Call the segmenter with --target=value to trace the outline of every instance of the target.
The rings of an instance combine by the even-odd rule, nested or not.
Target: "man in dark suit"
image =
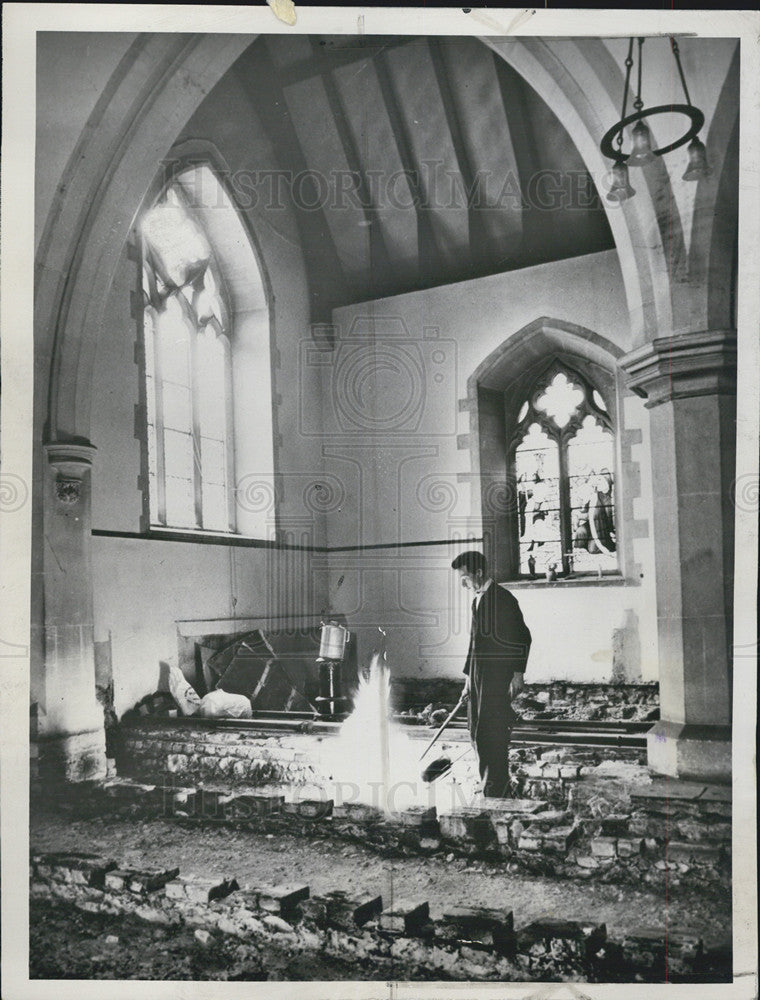
[[[488,797],[509,797],[509,755],[510,729],[514,716],[510,703],[523,687],[523,678],[531,643],[531,634],[525,623],[517,600],[511,593],[498,585],[489,577],[487,560],[479,551],[467,551],[453,559],[452,567],[459,575],[461,585],[472,597],[472,619],[470,643],[464,671],[466,677],[465,690],[468,694],[468,717],[471,739],[477,751],[484,795]]]

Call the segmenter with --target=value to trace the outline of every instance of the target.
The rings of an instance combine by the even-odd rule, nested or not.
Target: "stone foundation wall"
[[[359,843],[384,855],[438,854],[473,858],[514,871],[576,879],[659,886],[694,885],[703,893],[725,894],[730,891],[731,867],[730,824],[731,810],[730,789],[673,782],[635,785],[592,775],[588,783],[575,777],[575,793],[563,804],[530,797],[486,801],[482,807],[452,806],[437,812],[435,807],[413,806],[387,815],[370,805],[340,800],[318,790],[288,786],[279,788],[201,787],[169,779],[165,784],[143,784],[119,778],[76,795],[67,790],[64,804],[68,813],[87,815],[113,814],[168,819],[192,828],[209,823],[267,833],[289,833],[306,837],[323,836]]]
[[[328,738],[300,732],[273,736],[254,730],[227,730],[183,723],[178,725],[160,724],[150,720],[122,728],[116,762],[119,774],[153,781],[174,778],[181,781],[218,782],[259,786],[279,781],[295,785],[309,784],[320,779],[318,767],[322,738]]]
[[[428,902],[422,898],[396,899],[387,907],[381,897],[370,893],[356,897],[339,890],[313,897],[308,885],[240,886],[235,878],[183,879],[178,869],[141,871],[120,867],[115,860],[79,854],[31,854],[30,891],[33,898],[63,900],[85,911],[114,915],[129,913],[149,923],[169,926],[181,924],[195,928],[195,938],[204,945],[213,944],[215,937],[231,936],[259,949],[263,945],[292,952],[323,953],[388,969],[388,978],[408,978],[424,970],[448,979],[505,981],[546,980],[713,982],[730,979],[730,948],[703,941],[699,934],[687,928],[637,929],[618,941],[609,939],[606,927],[593,919],[559,920],[548,915],[521,927],[510,910],[452,907],[439,919],[431,919]]]
[[[520,716],[526,719],[650,721],[659,718],[659,685],[655,682],[643,684],[575,684],[562,682],[547,684],[528,684],[512,705]],[[427,706],[440,707],[453,706],[458,699],[462,685],[456,680],[396,678],[392,683],[392,701],[397,712],[413,714],[419,713]]]

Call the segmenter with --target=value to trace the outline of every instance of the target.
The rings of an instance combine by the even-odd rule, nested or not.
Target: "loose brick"
[[[238,882],[234,879],[175,879],[167,883],[165,887],[166,896],[171,899],[187,901],[194,904],[204,904],[217,899],[224,899],[239,888]]]
[[[544,833],[542,836],[542,845],[544,849],[558,852],[565,853],[576,838],[577,834],[576,828],[568,826],[569,827],[560,827]]]
[[[191,815],[195,812],[197,791],[193,788],[188,788],[184,789],[170,789],[166,790],[166,799],[170,804],[172,813],[178,813],[184,815]]]
[[[316,897],[309,897],[299,903],[297,907],[301,922],[310,927],[323,928],[327,926],[327,899]]]
[[[293,814],[305,819],[322,819],[331,816],[333,812],[334,804],[333,799],[297,799],[283,804],[283,811],[289,814]]]
[[[132,874],[130,871],[119,869],[114,869],[105,874],[104,881],[105,890],[119,892],[126,889],[130,878]]]
[[[341,820],[346,820],[359,823],[377,823],[383,820],[384,816],[381,810],[373,806],[362,803],[352,802],[335,803],[333,807],[333,818]]]
[[[668,957],[676,955],[682,958],[695,959],[702,955],[704,948],[703,940],[700,931],[693,928],[674,925],[670,925],[668,929],[668,936],[667,945]]]
[[[54,853],[33,856],[33,871],[41,877],[52,877],[76,884],[88,885],[97,888],[104,888],[106,874],[118,868],[116,862],[96,855],[75,852],[71,853],[54,852]]]
[[[442,838],[456,842],[464,842],[482,849],[497,845],[496,834],[489,811],[476,808],[463,808],[439,815],[439,825]]]
[[[578,779],[580,772],[580,765],[562,765],[560,768],[560,777],[564,780],[574,780]]]
[[[651,805],[653,800],[665,803],[686,802],[696,801],[705,791],[706,786],[703,784],[686,782],[675,780],[656,781],[650,786],[632,789],[630,795],[632,802],[645,802]]]
[[[228,804],[232,800],[233,796],[229,791],[217,789],[203,788],[198,790],[197,801],[201,814],[208,819],[219,818],[223,818]]]
[[[179,868],[175,868],[167,870],[130,872],[127,883],[127,887],[130,892],[137,894],[146,894],[157,890],[164,887],[166,883],[172,880],[178,876],[179,872]]]
[[[644,927],[639,927],[633,929],[624,936],[621,946],[624,959],[634,965],[651,968],[655,976],[662,976],[664,972],[666,943],[664,930],[658,928]]]
[[[606,940],[606,925],[584,920],[575,921],[559,919],[549,915],[543,915],[519,931],[516,939],[518,951],[526,955],[547,948],[554,941],[562,941],[571,953],[586,957],[595,954]]]
[[[402,825],[417,828],[431,823],[435,821],[437,817],[437,812],[435,806],[428,807],[424,806],[412,806],[399,812],[399,818]]]
[[[166,883],[165,888],[165,893],[168,898],[177,901],[184,901],[187,897],[187,888],[188,882],[184,879],[177,878]]]
[[[518,838],[523,829],[523,824],[518,820],[513,820],[506,816],[502,817],[498,816],[492,818],[492,824],[495,831],[498,844],[505,847],[511,845],[513,841],[511,833],[512,829],[519,829]]]
[[[678,835],[686,840],[698,842],[710,841],[717,842],[730,842],[732,834],[732,823],[711,821],[707,819],[686,818],[673,824]]]
[[[256,817],[275,815],[282,812],[284,804],[284,794],[233,793],[228,801],[224,805],[224,812],[227,817],[236,820],[244,820]]]
[[[340,891],[328,893],[325,900],[326,906],[326,917],[329,924],[347,931],[355,931],[382,912],[382,897],[368,892],[357,898],[351,898],[347,893]]]
[[[539,835],[534,835],[526,831],[519,837],[518,846],[519,850],[538,851],[542,849],[542,839]]]
[[[444,913],[443,919],[436,927],[436,936],[461,942],[475,943],[491,947],[501,954],[512,954],[515,942],[513,912],[506,910],[493,908],[456,906],[448,908]]]
[[[700,816],[705,815],[712,815],[726,819],[730,819],[732,815],[732,806],[730,802],[704,799],[700,798],[697,803]]]
[[[539,813],[531,817],[530,830],[549,830],[569,825],[569,823],[572,819],[573,814],[566,810],[548,810]]]
[[[405,934],[416,934],[429,919],[429,902],[417,902],[406,900],[400,900],[381,912],[379,919],[379,925],[382,930]]]
[[[619,838],[617,842],[617,852],[620,857],[634,857],[642,854],[644,847],[644,842],[642,838]]]
[[[182,774],[186,772],[188,763],[188,758],[185,754],[172,753],[168,755],[166,766],[169,772]]]
[[[721,858],[721,846],[688,842],[669,841],[667,845],[667,856],[669,861],[715,863]]]
[[[597,857],[615,857],[617,853],[617,840],[612,837],[599,837],[592,839],[591,844],[592,854]]]
[[[542,779],[544,776],[544,768],[539,764],[528,766],[525,771],[526,777],[533,779]]]
[[[421,835],[418,841],[418,845],[421,850],[425,852],[430,852],[438,850],[441,845],[441,841],[440,837],[431,834]]]
[[[278,916],[273,914],[269,914],[263,918],[263,922],[266,927],[275,932],[296,935],[293,926]]]
[[[588,870],[595,870],[599,868],[601,863],[597,858],[590,856],[583,856],[579,855],[576,859],[576,863],[580,868]]]
[[[302,884],[288,884],[275,886],[263,887],[258,890],[258,901],[260,908],[269,912],[280,914],[286,914],[293,910],[297,904],[309,897],[310,893],[309,886]]]

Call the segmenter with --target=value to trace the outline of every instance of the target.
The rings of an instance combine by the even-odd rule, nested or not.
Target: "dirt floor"
[[[31,845],[42,851],[78,850],[106,855],[124,866],[142,868],[179,867],[181,875],[235,877],[242,886],[296,881],[308,883],[314,895],[336,889],[381,892],[385,904],[406,897],[429,901],[432,917],[440,916],[448,904],[510,907],[518,928],[543,914],[572,919],[591,919],[606,923],[609,936],[618,939],[635,927],[690,926],[708,939],[724,937],[731,927],[730,898],[707,897],[680,887],[670,887],[668,894],[651,887],[636,888],[547,878],[510,872],[510,864],[494,865],[452,857],[382,858],[372,850],[327,838],[320,839],[283,835],[265,835],[222,827],[189,827],[162,820],[140,821],[110,818],[68,819],[59,813],[38,811],[30,820]]]

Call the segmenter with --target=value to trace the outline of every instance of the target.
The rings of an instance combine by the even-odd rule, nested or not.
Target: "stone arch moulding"
[[[35,333],[39,377],[35,393],[35,421],[48,441],[89,441],[90,429],[90,395],[95,347],[102,325],[105,305],[121,251],[143,198],[153,183],[159,163],[200,103],[256,36],[163,34],[140,35],[118,66],[85,127],[62,178],[41,239],[36,262],[35,303]]]
[[[145,195],[136,213],[137,218],[154,203],[162,192],[177,176],[190,167],[208,166],[232,203],[235,207],[260,276],[267,308],[271,311],[273,300],[272,283],[259,240],[246,212],[238,206],[233,188],[229,180],[233,172],[225,157],[214,143],[206,139],[187,139],[172,145]],[[231,290],[233,299],[250,295],[239,276],[236,283],[233,279]],[[222,256],[229,268],[232,262],[233,247],[225,248]]]
[[[609,411],[614,417],[619,467],[621,450],[626,448],[622,401],[625,389],[616,363],[625,352],[610,340],[582,326],[548,317],[539,317],[510,336],[481,362],[469,377],[467,385],[467,409],[470,415],[470,455],[471,509],[474,522],[480,522],[485,544],[496,573],[503,578],[513,575],[513,556],[509,524],[510,498],[508,484],[508,427],[511,410],[517,411],[523,393],[541,372],[556,359],[579,371],[601,392]],[[621,571],[631,577],[635,568],[626,524],[632,517],[630,495],[636,488],[636,470],[626,468],[616,499],[616,517],[621,533]]]
[[[602,41],[595,39],[561,39],[556,42],[535,38],[497,38],[481,37],[481,41],[512,66],[536,91],[568,129],[590,174],[598,182],[609,173],[609,165],[600,150],[599,144],[610,123],[619,117],[618,99],[623,87],[623,77]],[[680,220],[668,195],[669,183],[664,167],[655,180],[659,196],[656,205],[651,187],[642,183],[636,197],[620,205],[612,205],[602,197],[618,255],[630,314],[632,341],[634,346],[650,340],[659,332],[672,329],[671,286],[668,255],[664,240],[680,233]],[[665,203],[670,211],[665,221],[658,209],[658,203]]]
[[[685,332],[734,328],[735,260],[738,225],[739,176],[739,49],[737,45],[706,139],[713,174],[697,181],[690,251],[690,272],[693,286],[689,299],[691,312],[677,327]]]
[[[140,270],[138,220],[176,180],[188,172],[196,173],[188,187],[194,212],[212,247],[230,310],[229,346],[232,359],[232,438],[236,481],[253,467],[261,477],[274,477],[274,447],[276,414],[272,404],[275,391],[276,370],[273,313],[274,294],[264,255],[247,214],[239,205],[231,181],[232,171],[226,159],[213,143],[204,139],[186,139],[172,146],[143,199],[130,236],[135,241],[134,256]],[[140,412],[136,435],[141,447],[141,466],[140,487],[143,493],[142,529],[148,531],[151,526],[148,497],[147,411],[144,395],[144,376],[141,371],[140,390]],[[245,391],[247,380],[256,375],[251,370],[250,352],[257,344],[268,358],[269,383],[254,394]],[[237,505],[237,532],[255,537],[263,530],[251,513]],[[213,194],[208,204],[198,170],[213,174]],[[141,308],[136,316],[138,353],[143,358],[142,312]],[[217,199],[221,188],[230,204],[220,206]]]

